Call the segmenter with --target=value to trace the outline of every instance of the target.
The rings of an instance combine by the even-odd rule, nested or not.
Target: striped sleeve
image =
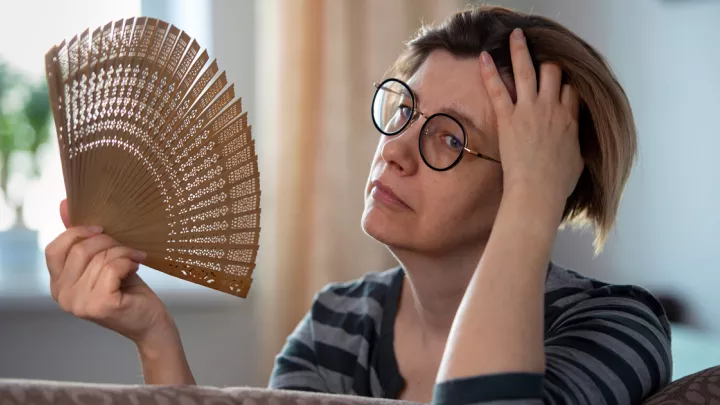
[[[370,344],[377,344],[379,325],[382,319],[384,298],[392,281],[402,274],[394,271],[369,273],[361,279],[340,283],[331,283],[315,295],[311,308],[288,338],[280,354],[276,356],[274,368],[269,383],[270,389],[284,389],[367,396],[382,395],[383,391],[370,364],[370,356],[374,353]]]
[[[382,308],[375,296],[387,287],[382,284],[365,280],[365,281],[330,285],[315,296],[311,309],[289,337],[284,348],[276,358],[275,368],[271,377],[270,388],[278,388],[329,393],[368,395],[370,382],[362,376],[368,376],[369,340],[376,336],[376,326],[378,315],[382,312]]]
[[[488,404],[528,405],[545,404],[638,405],[670,382],[672,375],[672,363],[669,325],[660,305],[649,293],[635,287],[608,286],[596,291],[588,298],[573,304],[554,321],[547,332],[545,344],[546,362],[546,374],[501,374],[452,380],[436,384],[433,403],[437,405]]]
[[[268,388],[316,392],[328,392],[324,381],[319,372],[317,358],[313,342],[312,313],[308,312],[288,338],[281,352],[276,356],[274,368],[271,375]]]

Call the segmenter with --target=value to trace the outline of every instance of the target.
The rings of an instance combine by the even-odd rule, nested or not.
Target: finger
[[[111,294],[118,293],[124,279],[137,272],[139,268],[139,264],[125,257],[122,257],[106,263],[101,272],[98,281],[96,285],[95,290]]]
[[[102,232],[102,229],[97,227],[73,227],[60,234],[57,238],[47,245],[45,252],[46,260],[49,272],[52,280],[57,280],[60,276],[62,272],[70,250],[75,244],[85,239],[98,234]]]
[[[481,63],[481,67],[483,82],[494,109],[498,117],[509,117],[512,113],[514,106],[510,95],[507,88],[500,75],[494,62],[488,52],[484,51],[480,55]]]
[[[580,100],[579,95],[575,88],[568,84],[562,85],[562,87],[560,100],[562,104],[570,108],[574,118],[578,119],[579,114],[579,110]]]
[[[67,199],[63,199],[60,204],[60,214],[62,221],[66,228],[70,228],[70,221],[67,202]]]
[[[106,235],[97,235],[84,240],[74,245],[70,250],[61,275],[57,282],[59,289],[68,288],[75,285],[95,256],[102,252],[103,256],[107,254],[106,251],[115,246],[120,244],[112,238]],[[106,260],[101,257],[100,259]]]
[[[525,37],[521,29],[516,28],[511,35],[510,44],[510,50],[518,101],[525,100],[534,100],[537,96],[537,82],[536,73],[527,44]]]
[[[105,254],[98,254],[92,259],[86,271],[81,277],[80,283],[85,284],[88,290],[92,290],[96,285],[105,264],[121,258],[126,258],[141,265],[146,257],[146,253],[124,246],[116,246],[107,250]]]
[[[555,102],[560,101],[562,74],[562,70],[559,65],[552,63],[545,63],[540,66],[540,78],[539,97],[549,101]]]

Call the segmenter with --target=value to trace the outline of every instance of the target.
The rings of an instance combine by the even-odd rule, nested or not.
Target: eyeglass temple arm
[[[384,90],[395,94],[400,95],[402,96],[403,94],[401,93],[388,88],[389,87],[383,86],[383,88]],[[379,89],[380,88],[380,84],[376,83],[373,84],[374,87]]]
[[[472,150],[466,147],[464,149],[468,152],[480,158],[488,160],[496,163],[501,164],[501,162],[500,161],[488,156]]]

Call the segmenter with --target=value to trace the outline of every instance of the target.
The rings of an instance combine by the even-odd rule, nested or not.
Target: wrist
[[[145,334],[142,338],[135,341],[135,344],[141,357],[148,360],[155,360],[166,356],[182,349],[181,341],[178,330],[172,318],[168,315],[161,321],[157,322],[155,326]]]
[[[175,357],[179,354],[184,352],[180,340],[173,337],[171,339],[163,344],[142,343],[136,344],[136,348],[142,362],[149,362],[153,363],[166,361]]]
[[[511,237],[516,238],[519,232],[529,237],[545,239],[554,239],[559,229],[566,203],[566,199],[558,198],[556,194],[532,187],[515,186],[504,190],[499,211],[496,220],[496,226],[500,224],[505,228],[512,228]]]
[[[510,200],[516,205],[524,207],[522,211],[532,215],[541,215],[546,216],[561,217],[567,203],[567,198],[561,193],[550,187],[534,184],[515,182],[504,185],[502,201]]]
[[[164,344],[150,343],[143,343],[136,345],[142,366],[144,380],[146,384],[157,385],[195,385],[196,383],[191,371],[179,337],[179,333],[167,335],[167,339]]]
[[[195,385],[196,383],[189,366],[181,341],[179,333],[173,323],[173,327],[166,329],[161,333],[153,335],[151,339],[141,341],[136,344],[142,367],[144,380],[146,384],[157,385]]]

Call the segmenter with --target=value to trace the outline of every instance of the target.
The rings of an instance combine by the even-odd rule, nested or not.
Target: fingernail
[[[144,261],[147,256],[147,254],[146,253],[142,251],[137,250],[133,252],[133,260],[140,263]]]
[[[513,30],[513,34],[512,34],[515,38],[520,40],[524,39],[524,35],[522,29],[518,28],[517,28]]]
[[[491,61],[491,58],[488,52],[484,51],[482,51],[480,57],[481,55],[481,61],[483,64],[484,65],[490,65]]]
[[[89,232],[93,234],[99,234],[103,232],[103,228],[99,226],[87,226],[86,229]]]

